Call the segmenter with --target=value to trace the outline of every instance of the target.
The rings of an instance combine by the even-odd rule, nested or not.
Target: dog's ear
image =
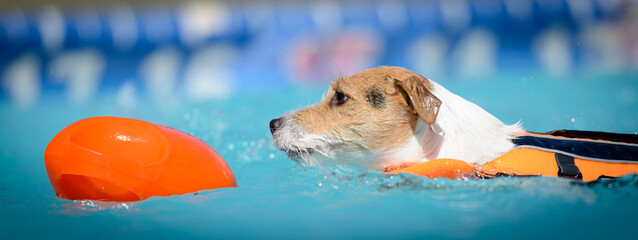
[[[417,75],[413,75],[403,80],[393,79],[395,85],[403,91],[408,97],[409,103],[413,109],[413,110],[426,124],[431,125],[435,122],[437,116],[442,102],[429,91],[432,89],[431,85],[427,79],[422,80]]]

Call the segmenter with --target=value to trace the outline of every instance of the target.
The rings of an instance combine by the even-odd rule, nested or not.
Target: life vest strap
[[[578,179],[582,179],[582,175],[579,169],[575,164],[574,159],[574,157],[559,153],[554,153],[554,154],[558,168],[558,176],[561,177]]]
[[[588,139],[568,138],[545,135],[519,135],[512,140],[517,148],[530,148],[567,155],[576,158],[603,162],[618,163],[625,163],[638,164],[638,144],[619,142],[604,141]]]
[[[543,134],[548,135],[557,136],[570,138],[593,139],[607,141],[617,142],[632,143],[638,143],[638,135],[634,134],[611,133],[609,132],[585,131],[575,130],[555,130]],[[541,134],[540,132],[536,134]]]

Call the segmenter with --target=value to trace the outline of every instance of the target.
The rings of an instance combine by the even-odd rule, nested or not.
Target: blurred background
[[[638,215],[636,175],[613,183],[584,186],[556,178],[505,178],[492,181],[453,181],[383,175],[353,171],[336,171],[301,167],[273,147],[267,122],[285,112],[318,101],[332,79],[380,65],[398,65],[420,73],[479,106],[510,125],[521,120],[526,130],[542,132],[558,129],[594,130],[638,134],[638,0],[475,0],[375,1],[333,0],[313,1],[67,0],[0,0],[0,233],[8,239],[100,239],[131,238],[146,239],[219,238],[242,239],[320,238],[325,239],[463,238],[487,239],[497,234],[532,239],[576,238],[581,239],[630,239],[638,234],[636,228],[626,228]],[[223,156],[235,173],[240,188],[205,191],[192,195],[153,198],[137,203],[106,204],[90,201],[69,201],[55,197],[43,165],[43,153],[49,141],[64,127],[83,118],[106,115],[141,119],[179,129],[205,141]]]
[[[162,106],[227,99],[238,93],[273,91],[292,86],[325,87],[335,76],[352,74],[367,68],[382,65],[395,65],[408,68],[447,86],[466,83],[460,94],[481,105],[481,99],[466,94],[474,87],[513,81],[553,80],[552,85],[540,84],[537,90],[559,86],[563,78],[572,81],[563,88],[567,91],[580,84],[578,79],[601,79],[622,75],[622,83],[609,94],[631,111],[635,111],[638,92],[634,78],[638,69],[638,0],[525,0],[339,1],[172,1],[168,0],[92,1],[27,1],[0,2],[0,101],[24,110],[42,102],[57,101],[79,104],[98,98],[126,108],[133,108],[141,101],[152,101]],[[631,130],[638,125],[638,112],[634,112],[624,127]],[[537,95],[527,93],[528,103]],[[519,84],[518,93],[527,91]]]

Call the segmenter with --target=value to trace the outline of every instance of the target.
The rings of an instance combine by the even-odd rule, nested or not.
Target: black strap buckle
[[[582,179],[582,175],[577,166],[575,165],[573,157],[564,154],[558,153],[554,153],[558,168],[558,176],[560,177],[578,179]]]

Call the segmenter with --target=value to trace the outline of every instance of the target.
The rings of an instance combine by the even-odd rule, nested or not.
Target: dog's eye
[[[346,102],[349,98],[347,95],[341,92],[337,91],[333,97],[332,98],[330,102],[332,105],[337,106],[341,105]]]

